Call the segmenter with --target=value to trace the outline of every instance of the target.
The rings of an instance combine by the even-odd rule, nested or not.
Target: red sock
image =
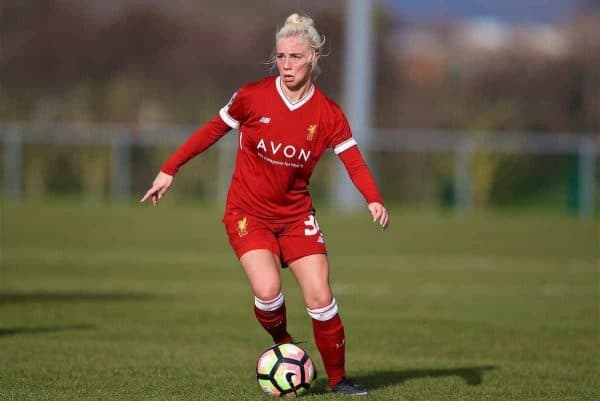
[[[312,320],[315,342],[322,358],[325,369],[329,379],[329,384],[331,388],[345,378],[345,337],[343,325],[338,313],[331,319],[326,321]]]
[[[292,338],[287,331],[286,312],[285,303],[281,307],[273,311],[263,311],[255,306],[254,310],[256,318],[269,334],[272,336],[274,343],[278,344],[285,343],[292,343]]]

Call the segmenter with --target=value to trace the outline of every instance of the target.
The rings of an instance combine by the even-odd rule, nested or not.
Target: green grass
[[[2,205],[0,292],[0,400],[265,400],[254,379],[254,363],[270,340],[253,318],[251,293],[224,235],[220,210],[167,203],[156,209],[145,206],[84,207],[74,203]],[[347,216],[325,211],[318,215],[330,252],[332,282],[346,327],[348,375],[372,390],[371,400],[596,400],[600,398],[598,222],[583,222],[565,217],[489,214],[462,218],[401,209],[393,211],[392,228],[387,232],[378,231],[365,214]],[[313,342],[311,326],[293,278],[283,271],[291,333],[305,344],[321,375],[307,399],[341,399],[327,391],[321,362]]]

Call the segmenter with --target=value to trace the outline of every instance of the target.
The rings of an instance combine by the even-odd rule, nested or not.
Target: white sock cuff
[[[312,309],[307,308],[307,311],[311,318],[320,321],[327,321],[333,318],[338,312],[338,306],[334,297],[332,301],[329,305],[322,308]]]
[[[274,311],[280,308],[284,303],[284,295],[280,292],[278,296],[271,300],[264,301],[260,299],[255,296],[254,299],[255,306],[259,309],[263,311]]]

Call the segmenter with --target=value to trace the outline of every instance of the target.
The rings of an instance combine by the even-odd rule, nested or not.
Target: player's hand
[[[371,213],[373,218],[373,222],[378,222],[383,229],[387,229],[389,225],[389,216],[387,211],[385,207],[381,203],[377,202],[373,202],[368,204],[368,208]]]
[[[154,206],[158,205],[159,201],[162,197],[168,190],[171,186],[173,181],[173,176],[167,174],[161,171],[158,174],[154,180],[152,186],[145,194],[141,199],[140,202],[144,202],[150,197]]]

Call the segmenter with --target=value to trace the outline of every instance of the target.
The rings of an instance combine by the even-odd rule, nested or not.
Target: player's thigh
[[[326,254],[314,254],[299,258],[289,263],[289,267],[298,283],[301,290],[306,307],[310,309],[322,308],[328,305],[332,302],[333,297],[329,281],[329,266]]]
[[[281,291],[281,286],[280,273],[281,267],[279,257],[274,254],[271,250],[263,249],[254,249],[244,253],[240,258],[240,262],[254,294],[258,298],[264,301],[271,300],[278,296]]]

